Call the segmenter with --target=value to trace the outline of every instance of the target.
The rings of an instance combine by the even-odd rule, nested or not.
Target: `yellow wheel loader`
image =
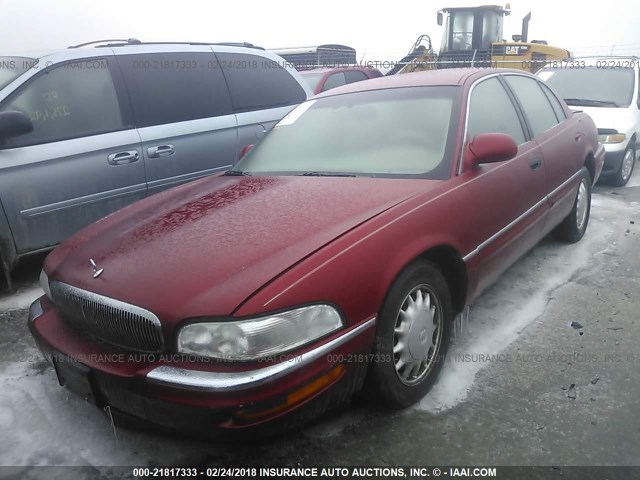
[[[474,7],[445,8],[437,12],[438,24],[445,27],[439,55],[434,54],[430,38],[426,35],[421,36],[411,50],[387,75],[391,74],[439,68],[475,67],[514,68],[534,73],[549,61],[559,61],[572,59],[572,54],[568,50],[548,45],[545,40],[536,40],[528,41],[528,26],[531,16],[531,11],[523,18],[521,34],[512,36],[513,41],[509,42],[503,39],[503,18],[511,13],[509,3],[504,8],[496,5],[487,5]]]

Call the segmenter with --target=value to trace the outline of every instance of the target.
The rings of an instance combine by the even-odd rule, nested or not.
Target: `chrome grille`
[[[163,350],[164,342],[160,322],[156,315],[145,309],[84,290],[59,282],[51,281],[50,288],[53,301],[64,320],[73,327],[98,339],[123,348],[146,352],[159,352]]]

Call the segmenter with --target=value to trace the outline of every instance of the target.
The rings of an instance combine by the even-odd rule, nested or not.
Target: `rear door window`
[[[356,71],[346,71],[345,74],[346,79],[346,83],[352,83],[367,80],[368,78],[363,72],[355,70]]]
[[[63,64],[43,71],[5,101],[0,108],[0,112],[19,111],[29,116],[33,124],[33,132],[7,139],[1,148],[15,148],[107,133],[124,129],[125,125],[109,64],[108,59],[93,59]]]
[[[525,115],[532,130],[533,136],[536,137],[558,124],[559,122],[549,101],[542,89],[537,80],[519,75],[506,75],[504,77],[523,109]]]
[[[228,85],[234,110],[240,112],[296,105],[306,100],[306,94],[303,88],[289,72],[279,64],[267,58],[256,55],[231,53],[216,53],[218,60]]]
[[[346,84],[346,80],[344,72],[339,72],[331,75],[327,78],[325,82],[323,87],[323,91],[327,91],[327,90],[341,86]]]
[[[524,131],[519,117],[512,101],[500,81],[495,77],[480,82],[473,89],[470,102],[467,129],[467,136],[471,141],[477,134],[488,133],[504,133],[512,136],[519,145],[526,142]]]
[[[118,59],[122,67],[126,82],[129,89],[137,125],[141,127],[174,123],[231,114],[232,110],[228,90],[213,53],[197,52],[120,55]]]
[[[561,122],[562,120],[566,119],[566,115],[564,110],[560,102],[555,95],[549,88],[549,87],[539,82],[539,86],[540,86],[550,102],[558,120]]]

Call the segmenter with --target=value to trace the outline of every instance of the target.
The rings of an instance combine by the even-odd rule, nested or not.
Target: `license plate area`
[[[88,402],[93,404],[97,404],[95,393],[92,380],[91,371],[88,367],[63,354],[53,354],[52,359],[57,376],[60,385],[65,387]]]

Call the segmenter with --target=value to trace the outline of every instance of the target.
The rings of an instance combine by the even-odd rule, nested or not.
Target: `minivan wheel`
[[[380,313],[376,334],[373,355],[374,362],[368,373],[366,389],[373,397],[389,408],[404,408],[420,400],[432,386],[444,363],[452,322],[452,311],[450,291],[444,276],[432,263],[424,261],[412,264],[399,276],[389,291]]]
[[[569,243],[574,243],[579,241],[584,235],[586,231],[590,216],[591,200],[591,177],[586,167],[583,167],[581,173],[581,179],[572,210],[569,214],[553,231],[553,236],[558,240]]]
[[[612,185],[617,187],[621,187],[627,184],[630,178],[634,168],[636,161],[636,152],[634,147],[630,146],[625,152],[620,166],[617,172],[612,176],[611,181]]]

